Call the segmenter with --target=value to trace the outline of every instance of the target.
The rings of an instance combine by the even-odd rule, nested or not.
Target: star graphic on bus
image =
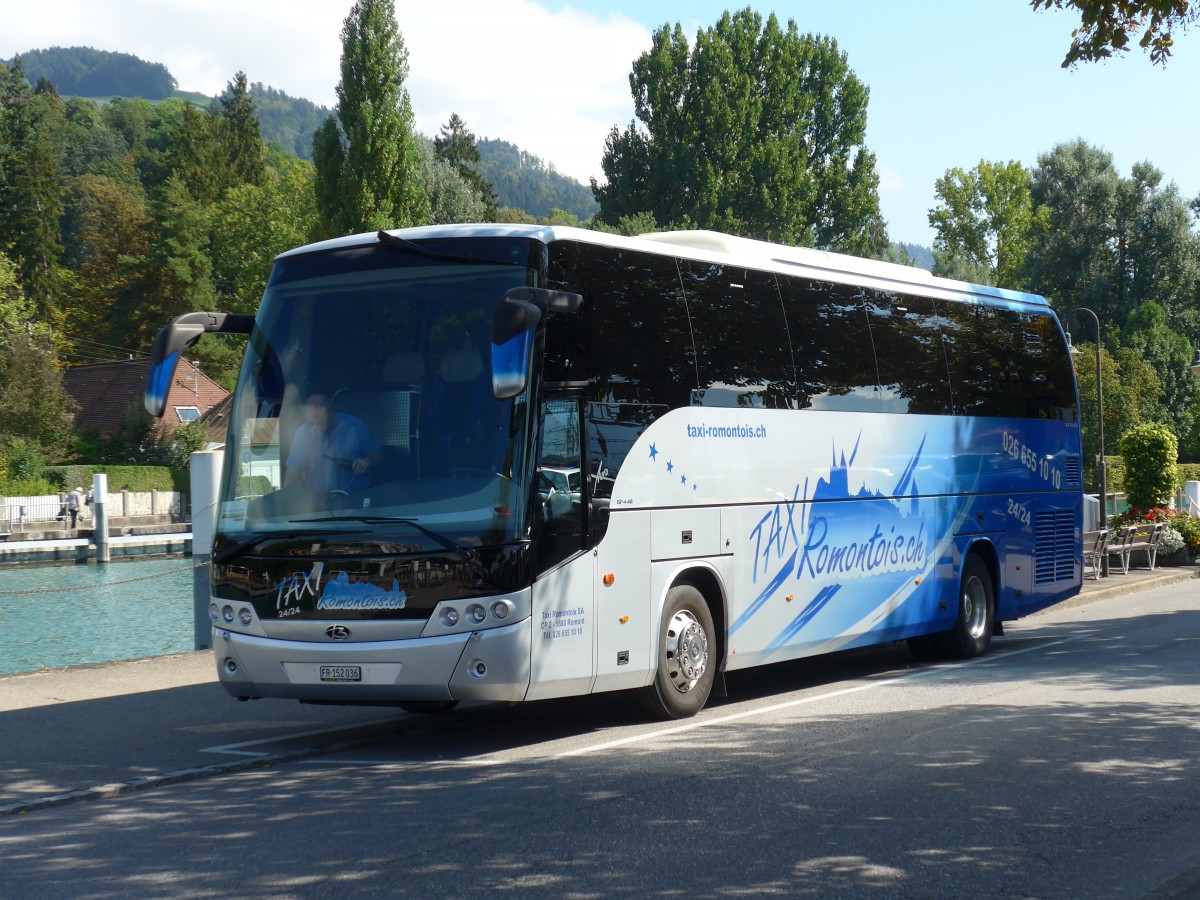
[[[673,462],[669,461],[667,463],[667,469],[668,473],[672,472],[674,467],[673,466]]]
[[[655,459],[658,453],[656,446],[653,444],[651,444],[649,449],[650,451],[650,457],[652,460]]]

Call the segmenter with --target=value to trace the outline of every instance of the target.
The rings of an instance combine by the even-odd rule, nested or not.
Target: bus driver
[[[311,490],[317,493],[341,492],[352,493],[363,489],[369,485],[368,474],[382,459],[381,447],[361,420],[351,415],[334,411],[327,396],[319,391],[308,396],[305,408],[305,422],[296,431],[286,463],[285,487],[303,482]]]

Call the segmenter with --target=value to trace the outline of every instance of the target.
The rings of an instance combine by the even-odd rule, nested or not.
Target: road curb
[[[24,814],[74,803],[113,798],[127,793],[191,781],[213,776],[271,767],[278,764],[300,760],[332,751],[328,748],[306,748],[301,750],[227,763],[177,770],[159,775],[112,783],[0,806],[0,817]]]
[[[1107,580],[1116,579],[1113,583],[1100,586],[1090,586],[1095,582],[1085,582],[1085,588],[1076,596],[1046,608],[1035,615],[1049,613],[1059,609],[1078,607],[1095,600],[1101,600],[1195,579],[1200,578],[1200,567],[1188,567],[1175,570],[1155,570],[1152,576],[1123,582],[1124,576],[1109,576]]]

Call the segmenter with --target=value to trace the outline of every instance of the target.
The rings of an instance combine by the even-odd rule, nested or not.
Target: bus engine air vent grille
[[[1079,484],[1081,480],[1081,466],[1080,459],[1076,456],[1068,456],[1065,461],[1065,472],[1066,484],[1070,486]]]
[[[1054,510],[1036,513],[1034,523],[1035,586],[1073,580],[1076,570],[1074,539],[1075,531],[1075,513],[1071,510]]]

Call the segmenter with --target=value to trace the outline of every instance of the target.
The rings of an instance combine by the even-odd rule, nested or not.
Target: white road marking
[[[652,741],[656,739],[770,714],[839,697],[890,686],[907,680],[958,671],[965,666],[992,663],[1033,652],[1048,649],[1078,640],[1085,635],[1077,635],[1006,652],[986,655],[975,659],[933,666],[832,691],[732,713],[692,720],[685,723],[535,758],[512,759],[510,750],[459,759],[403,760],[389,760],[310,758],[307,763],[327,766],[372,767],[383,769],[420,769],[488,767],[504,765],[542,764]],[[241,749],[317,735],[397,721],[393,719],[383,719],[352,726],[302,732],[209,748],[206,752],[248,756],[267,756],[271,754]]]

